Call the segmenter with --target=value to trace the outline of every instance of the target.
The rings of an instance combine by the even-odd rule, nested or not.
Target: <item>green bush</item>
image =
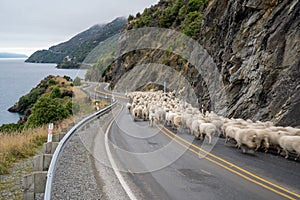
[[[63,78],[68,81],[72,81],[72,78],[66,75],[63,77]]]
[[[185,34],[189,36],[196,36],[197,32],[198,34],[200,30],[201,20],[202,20],[202,16],[199,12],[195,11],[187,14],[183,23],[181,27],[181,31]]]
[[[48,85],[52,86],[50,85],[56,85],[57,83],[54,79],[50,79],[48,82]]]
[[[133,15],[129,15],[128,17],[128,21],[130,21],[134,19],[134,16]]]
[[[178,13],[174,12],[173,7],[169,7],[165,9],[160,17],[160,21],[159,22],[161,27],[168,28],[172,25],[176,18],[176,14]]]
[[[13,132],[17,131],[19,132],[23,130],[24,126],[25,125],[19,124],[9,123],[11,124],[4,124],[1,126],[0,127],[0,132]]]
[[[38,97],[44,93],[45,92],[45,88],[35,88],[31,90],[30,93],[29,93],[25,95],[20,98],[18,104],[19,112],[25,112],[26,109],[32,107],[35,102],[37,101]]]
[[[80,110],[80,105],[78,103],[74,102],[72,102],[71,100],[67,102],[65,108],[69,113],[70,115],[78,113]]]
[[[51,92],[50,95],[50,96],[52,99],[57,98],[61,98],[62,95],[60,89],[58,87],[54,87]]]
[[[29,117],[25,126],[25,128],[31,128],[38,127],[38,126],[61,120],[68,117],[71,113],[65,107],[63,104],[62,99],[57,99],[59,98],[52,99],[52,98],[48,96],[44,96],[39,98],[37,102],[34,106],[32,110],[32,114]]]

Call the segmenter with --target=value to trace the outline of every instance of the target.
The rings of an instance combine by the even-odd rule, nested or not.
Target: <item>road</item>
[[[194,139],[194,137],[186,133],[176,133],[176,131],[162,126],[158,127],[149,127],[147,122],[141,121],[133,122],[132,117],[124,107],[120,113],[115,113],[116,117],[111,126],[108,133],[109,148],[113,159],[118,169],[116,171],[121,174],[124,184],[130,188],[126,190],[127,194],[132,195],[131,199],[243,199],[300,199],[300,161],[287,160],[280,156],[268,153],[257,152],[253,155],[249,154],[243,154],[231,145],[224,145],[224,139],[218,138],[215,145],[211,146]],[[97,90],[97,95],[109,95],[102,84]],[[121,104],[125,105],[128,101],[121,95],[113,95]],[[91,85],[89,91],[95,91],[95,85]]]

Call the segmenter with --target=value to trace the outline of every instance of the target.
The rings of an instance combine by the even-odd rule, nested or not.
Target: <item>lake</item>
[[[55,68],[56,64],[47,64],[25,63],[24,60],[26,59],[0,59],[0,125],[10,123],[16,123],[19,119],[19,115],[16,113],[11,113],[6,110],[13,105],[18,101],[20,97],[28,93],[32,88],[36,87],[38,83],[48,75],[58,75],[62,76],[66,75],[71,77],[73,79],[77,76],[83,79],[86,70],[70,69],[59,69]]]

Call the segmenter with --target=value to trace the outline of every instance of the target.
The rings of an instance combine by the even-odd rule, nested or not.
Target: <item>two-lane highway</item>
[[[116,117],[111,126],[108,133],[109,148],[113,159],[125,182],[136,199],[300,199],[300,163],[294,161],[286,160],[280,156],[258,152],[253,155],[242,154],[239,150],[230,146],[224,145],[224,140],[220,138],[210,152],[203,150],[202,141],[194,140],[193,136],[184,133],[176,135],[176,131],[168,129],[162,126],[156,127],[149,127],[147,122],[141,121],[133,122],[132,116],[125,108],[119,113],[115,113]],[[99,95],[110,95],[102,85],[97,89]],[[114,94],[121,104],[128,102],[124,96]]]

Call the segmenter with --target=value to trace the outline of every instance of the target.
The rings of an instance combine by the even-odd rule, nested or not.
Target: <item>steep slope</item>
[[[226,106],[226,116],[240,118],[258,120],[271,120],[280,125],[300,126],[300,120],[300,10],[300,2],[296,0],[287,1],[275,0],[226,0],[222,1],[214,0],[207,1],[201,0],[161,0],[158,4],[145,10],[142,14],[138,13],[135,17],[130,17],[127,26],[127,30],[148,26],[170,28],[184,33],[198,41],[205,49],[212,58],[221,76],[224,95],[218,100],[220,104]],[[170,66],[184,75],[195,90],[199,101],[210,108],[210,101],[206,85],[200,73],[193,71],[193,66],[179,56],[159,50],[138,50],[124,55],[108,67],[102,75],[104,80],[111,80],[114,87],[125,73],[133,70],[137,65],[148,63],[159,63]],[[129,78],[125,88],[130,90],[131,85]],[[156,73],[152,81],[161,78]],[[134,80],[139,78],[138,73]]]
[[[99,43],[112,36],[120,32],[124,27],[126,23],[126,19],[122,18],[118,18],[113,21],[107,24],[103,25],[95,25],[87,30],[83,32],[78,34],[66,42],[50,47],[49,50],[41,50],[36,52],[29,57],[26,62],[53,63],[57,63],[58,67],[65,68],[71,68],[78,67],[92,49],[94,49]]]

